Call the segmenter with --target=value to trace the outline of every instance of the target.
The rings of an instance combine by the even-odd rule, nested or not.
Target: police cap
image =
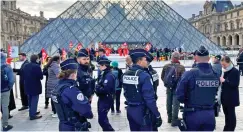
[[[151,54],[148,52],[147,51],[146,58],[148,62],[152,62],[154,58],[152,55],[153,54]]]
[[[86,49],[83,49],[79,50],[77,57],[89,57],[88,52]]]
[[[203,46],[199,46],[201,47],[197,50],[196,55],[199,56],[209,56],[209,51]]]
[[[101,58],[98,63],[100,65],[110,65],[111,61],[109,59],[105,58]]]
[[[77,70],[78,68],[78,64],[72,59],[68,59],[64,61],[60,64],[61,70]]]
[[[138,58],[142,57],[146,57],[147,59],[147,51],[143,49],[134,49],[136,50],[131,50],[129,53],[130,56],[133,62],[134,63]]]

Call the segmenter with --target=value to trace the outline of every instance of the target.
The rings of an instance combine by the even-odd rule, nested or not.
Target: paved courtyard
[[[11,111],[13,118],[9,120],[9,124],[13,125],[15,127],[11,130],[14,131],[58,131],[58,118],[52,118],[51,115],[51,108],[50,104],[48,109],[44,109],[45,103],[44,84],[44,80],[42,80],[43,88],[43,92],[40,96],[39,102],[38,109],[43,117],[40,119],[32,121],[29,120],[28,114],[28,110],[20,111],[16,110],[21,107],[21,100],[18,98],[15,100],[17,109]],[[157,101],[157,104],[163,120],[163,124],[162,125],[159,129],[161,131],[178,131],[180,130],[176,127],[172,127],[167,123],[166,104],[166,90],[163,84],[160,79],[160,84],[158,90],[158,95],[159,97]],[[121,109],[122,113],[119,115],[114,115],[108,114],[109,120],[111,124],[116,131],[129,131],[129,125],[128,121],[126,117],[126,113],[124,102],[125,100],[122,92],[121,101]],[[94,118],[90,120],[92,127],[89,131],[102,131],[102,130],[98,123],[97,104],[97,96],[94,96],[92,104],[92,110],[94,114]],[[243,107],[242,105],[236,108],[237,120],[237,124],[236,131],[243,131]],[[222,131],[224,126],[224,115],[221,111],[219,117],[216,118],[217,125],[216,127],[216,131]],[[241,77],[240,94],[241,98],[240,102],[243,102],[243,87],[242,89],[243,83],[243,77]],[[156,62],[153,62],[152,65],[155,66],[161,65],[161,61],[160,63]],[[160,76],[162,68],[156,68],[158,72]],[[123,66],[120,67],[124,67],[124,63],[119,63]],[[190,64],[187,63],[187,65],[191,65],[191,61]],[[18,96],[19,94],[19,90],[18,92]],[[18,81],[18,76],[17,79]],[[180,115],[181,117],[181,112]]]

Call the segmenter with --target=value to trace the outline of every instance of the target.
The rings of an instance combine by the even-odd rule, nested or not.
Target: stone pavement
[[[13,125],[15,127],[11,130],[14,131],[58,131],[58,118],[52,118],[51,115],[51,108],[50,104],[48,109],[44,109],[45,104],[44,89],[44,79],[43,82],[43,92],[40,96],[38,108],[40,111],[43,117],[40,119],[32,121],[29,120],[28,114],[28,110],[22,111],[18,111],[16,110],[21,107],[21,102],[19,98],[15,99],[17,108],[10,113],[13,115],[13,118],[9,120],[9,124]],[[157,103],[160,112],[163,120],[163,124],[162,125],[159,129],[161,131],[178,131],[180,130],[176,127],[172,127],[167,123],[166,104],[166,90],[163,84],[160,79],[160,84],[158,90],[158,95],[159,97]],[[122,92],[121,101],[121,110],[123,112],[119,115],[114,115],[108,114],[109,120],[111,124],[116,131],[129,131],[129,125],[128,121],[126,117],[126,113],[124,102],[125,100]],[[90,121],[93,127],[89,130],[91,131],[102,131],[102,130],[98,123],[97,104],[97,98],[95,95],[92,104],[92,110],[94,114],[94,118],[88,121]],[[243,131],[243,114],[240,112],[243,112],[243,107],[242,105],[236,108],[237,120],[237,124],[236,131]],[[216,131],[222,131],[224,126],[224,115],[222,111],[219,116],[219,117],[216,118],[217,125],[216,127]],[[241,100],[239,101],[243,102],[243,77],[241,77],[241,84],[240,92]],[[161,71],[161,67],[155,70],[157,70],[160,76]],[[153,66],[155,65],[158,63],[154,63]],[[180,115],[181,117],[181,112]]]

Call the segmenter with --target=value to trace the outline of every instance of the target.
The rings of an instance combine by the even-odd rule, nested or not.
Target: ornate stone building
[[[47,20],[44,16],[44,15],[43,11],[40,11],[40,16],[31,16],[31,15],[16,8],[16,0],[10,0],[12,1],[7,0],[3,0],[2,2],[1,0],[1,48],[6,49],[8,44],[15,45],[20,45],[27,39],[35,33],[39,31],[43,26],[47,24],[48,21]]]
[[[198,15],[192,14],[192,18],[188,19],[193,25],[195,27],[205,34],[206,36],[217,44],[223,47],[236,48],[238,48],[243,47],[243,2],[239,5],[234,6],[230,0],[225,0],[227,1],[206,1],[204,5],[204,11],[200,11]]]

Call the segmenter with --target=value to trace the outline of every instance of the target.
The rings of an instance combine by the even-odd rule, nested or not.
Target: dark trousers
[[[49,98],[47,96],[45,99],[45,105],[49,105]]]
[[[234,131],[236,126],[236,118],[235,107],[231,107],[223,106],[223,111],[225,115],[225,125],[223,131]]]
[[[21,98],[22,106],[28,106],[28,96],[25,94],[24,85],[23,83],[20,83],[20,94]]]
[[[120,111],[120,100],[121,90],[116,90],[116,98],[115,96],[116,104],[116,111]],[[114,103],[111,107],[111,111],[114,111]]]
[[[98,102],[98,122],[102,128],[103,131],[114,131],[114,130],[109,122],[108,116],[107,115],[110,109],[113,104],[113,102],[112,104],[113,98],[111,97],[99,97]]]
[[[176,97],[175,93],[175,89],[173,89],[167,88],[166,94],[167,94],[166,106],[167,110],[168,119],[172,121],[172,122],[176,122],[178,118],[178,116],[179,108],[180,104]]]
[[[56,114],[56,110],[54,104],[54,103],[51,99],[51,104],[53,113]]]
[[[29,117],[35,117],[36,115],[38,103],[39,97],[39,95],[35,95],[35,96],[30,95],[28,96],[29,98]]]

